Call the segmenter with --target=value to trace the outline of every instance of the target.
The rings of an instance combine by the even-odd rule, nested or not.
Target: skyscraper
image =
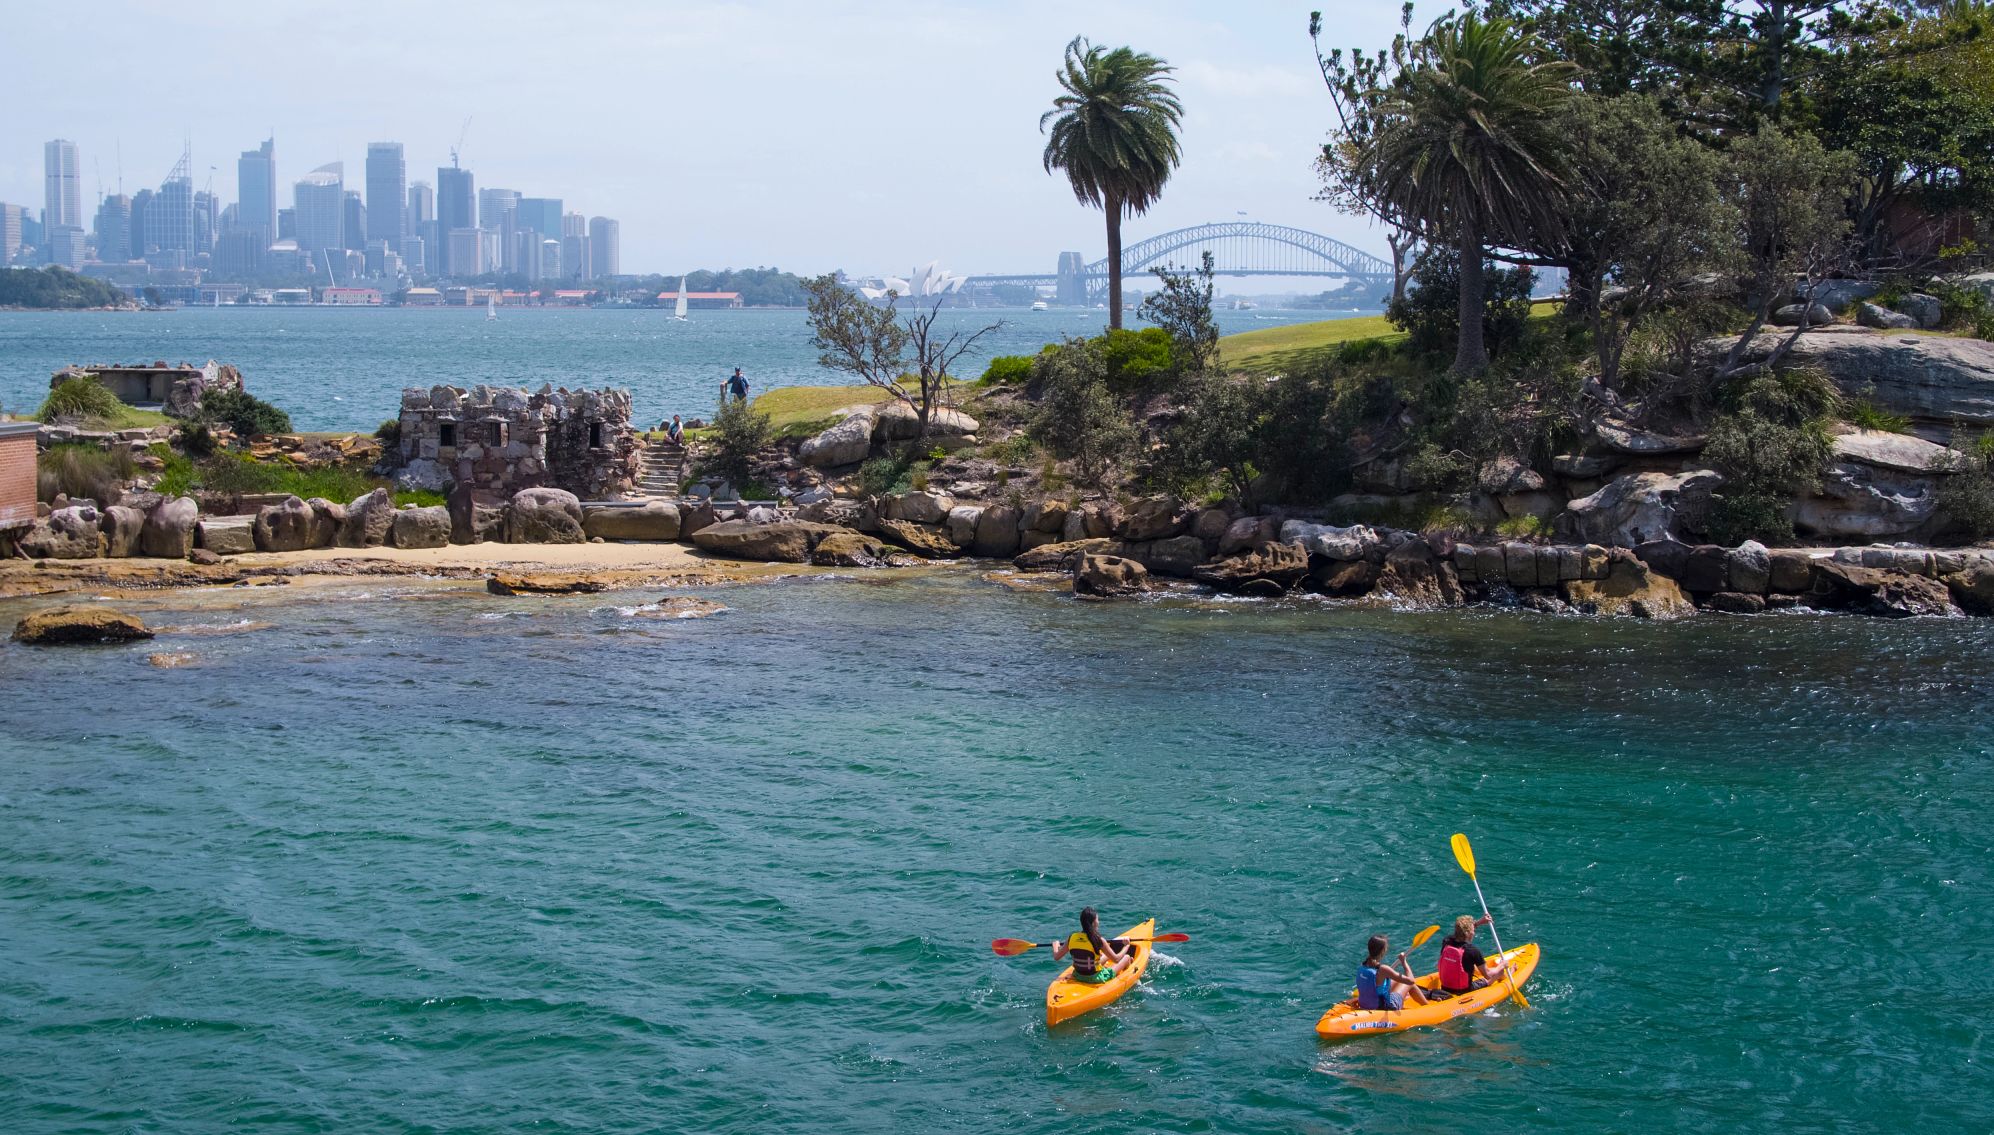
[[[344,192],[342,220],[342,240],[344,249],[364,252],[367,242],[365,234],[369,223],[367,208],[359,191],[349,190]]]
[[[157,246],[150,230],[150,217],[155,194],[150,189],[142,189],[133,195],[130,208],[128,237],[131,259],[141,259]]]
[[[98,261],[120,263],[134,259],[130,242],[131,198],[120,193],[106,197],[100,205],[95,218],[95,231]]]
[[[194,195],[195,229],[194,251],[212,253],[216,237],[220,230],[220,212],[218,200],[211,192],[197,190]]]
[[[242,151],[238,161],[238,224],[244,229],[259,232],[262,245],[266,247],[277,239],[278,186],[274,158],[274,139],[266,139],[257,150]]]
[[[517,225],[522,230],[537,232],[543,238],[560,238],[563,234],[561,224],[562,200],[553,198],[521,198],[517,205]]]
[[[601,279],[620,275],[620,223],[614,219],[598,216],[591,219],[589,223],[591,279]]]
[[[57,138],[45,144],[45,211],[42,224],[49,230],[66,226],[82,228],[85,223],[81,202],[79,150],[75,142]]]
[[[334,162],[317,168],[294,185],[294,221],[298,249],[319,264],[327,263],[322,254],[329,252],[344,252],[345,197],[342,163]]]
[[[411,183],[407,191],[407,204],[406,221],[409,235],[423,236],[423,226],[435,221],[435,193],[429,182],[418,181]]]
[[[403,144],[396,142],[375,142],[368,145],[366,163],[366,237],[369,241],[386,240],[391,249],[399,247],[400,239],[408,233],[405,208],[408,191]]]
[[[0,202],[0,268],[10,264],[19,253],[22,243],[22,224],[25,207]]]
[[[460,231],[477,229],[475,182],[471,171],[454,166],[438,168],[436,194],[436,221],[439,238],[437,276],[476,275],[483,266],[476,264],[480,243],[473,239],[468,257],[463,256],[464,243],[456,236]],[[471,261],[461,267],[459,260]]]
[[[478,227],[494,232],[503,231],[505,214],[513,211],[521,196],[516,190],[492,187],[478,190],[479,216]]]
[[[196,250],[197,226],[195,212],[195,192],[191,168],[191,153],[183,150],[183,155],[161,187],[157,196],[148,209],[146,221],[147,240],[162,252],[178,251],[191,258]]]

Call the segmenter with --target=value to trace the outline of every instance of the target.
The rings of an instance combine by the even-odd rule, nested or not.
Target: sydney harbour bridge
[[[1204,251],[1212,252],[1216,276],[1306,276],[1337,277],[1387,285],[1393,280],[1389,261],[1330,237],[1296,228],[1261,222],[1241,221],[1202,224],[1168,232],[1123,246],[1123,278],[1133,283],[1154,267],[1195,267]],[[1054,287],[1060,304],[1085,304],[1094,283],[1107,279],[1107,258],[1085,263],[1080,252],[1062,252],[1055,272],[1047,274],[977,275],[967,278],[966,287],[1019,286]]]

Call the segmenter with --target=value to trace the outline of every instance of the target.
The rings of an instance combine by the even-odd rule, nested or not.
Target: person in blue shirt
[[[749,390],[749,384],[740,368],[736,367],[732,375],[726,381],[723,388],[723,397],[730,397],[736,400],[746,402]]]
[[[1368,955],[1357,973],[1357,1004],[1359,1009],[1394,1011],[1402,1009],[1406,995],[1395,991],[1394,986],[1404,986],[1416,1004],[1427,1004],[1427,998],[1410,973],[1407,953],[1402,951],[1398,956],[1398,969],[1384,963],[1389,944],[1385,935],[1374,935],[1367,942]]]

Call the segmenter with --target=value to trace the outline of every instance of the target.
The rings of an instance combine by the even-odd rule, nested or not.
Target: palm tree
[[[1064,170],[1079,201],[1104,209],[1107,226],[1110,328],[1122,327],[1122,264],[1121,223],[1124,216],[1144,213],[1155,201],[1181,157],[1176,133],[1183,110],[1165,79],[1174,70],[1158,58],[1123,47],[1105,50],[1078,36],[1066,46],[1064,67],[1056,76],[1064,91],[1039,121],[1042,132],[1051,126],[1043,160],[1045,171]]]
[[[1488,247],[1528,248],[1560,232],[1565,141],[1557,131],[1556,114],[1571,96],[1574,69],[1564,62],[1540,62],[1548,53],[1534,36],[1504,19],[1469,16],[1438,22],[1416,46],[1405,70],[1373,96],[1374,129],[1361,142],[1354,158],[1379,198],[1416,230],[1433,240],[1449,242],[1459,253],[1459,335],[1454,368],[1466,374],[1488,365],[1483,330],[1485,291],[1483,264]]]

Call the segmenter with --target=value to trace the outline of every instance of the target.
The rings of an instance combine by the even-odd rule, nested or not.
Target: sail
[[[688,308],[686,285],[686,278],[682,277],[675,305],[675,318],[686,319]]]

